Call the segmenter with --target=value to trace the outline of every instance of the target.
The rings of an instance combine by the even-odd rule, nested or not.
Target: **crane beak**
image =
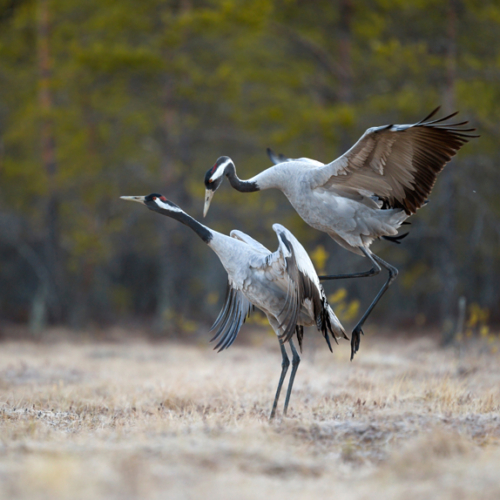
[[[145,204],[145,196],[121,196],[120,199],[137,202],[143,204]]]
[[[205,217],[208,212],[211,201],[214,195],[215,191],[209,190],[207,189],[205,193],[205,201],[203,213],[203,217]]]

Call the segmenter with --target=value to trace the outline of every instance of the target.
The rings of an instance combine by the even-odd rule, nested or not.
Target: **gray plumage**
[[[215,348],[221,350],[231,345],[250,310],[249,304],[256,306],[265,313],[281,342],[288,342],[295,332],[295,326],[316,326],[322,333],[329,344],[328,331],[330,331],[335,341],[337,335],[345,336],[343,328],[330,307],[313,265],[306,251],[290,231],[278,224],[274,224],[273,229],[278,235],[279,247],[274,253],[241,231],[234,230],[230,233],[231,238],[213,231],[213,238],[208,244],[216,252],[228,274],[228,288],[224,307],[212,328],[216,333],[212,340],[220,339]]]
[[[218,341],[215,347],[219,352],[232,345],[246,319],[251,312],[254,306],[260,308],[266,315],[279,340],[284,361],[286,354],[283,344],[289,342],[294,358],[294,366],[287,393],[285,408],[286,412],[296,370],[300,359],[294,348],[292,338],[296,332],[300,343],[304,326],[314,326],[321,331],[331,351],[330,334],[335,341],[341,337],[347,338],[344,329],[329,305],[324,291],[308,254],[292,233],[279,224],[274,224],[273,229],[278,237],[279,247],[274,253],[246,234],[235,230],[228,236],[206,227],[188,215],[176,205],[158,193],[145,196],[121,198],[142,203],[152,210],[175,219],[194,230],[218,256],[228,275],[228,284],[226,298],[222,309],[211,330],[216,332],[211,341]],[[271,414],[274,417],[281,387],[284,367]]]
[[[320,277],[324,279],[333,279],[372,276],[380,272],[381,266],[389,270],[389,278],[379,294],[353,330],[351,359],[359,347],[359,334],[363,333],[361,327],[376,303],[397,275],[397,270],[371,252],[369,247],[377,238],[386,238],[397,242],[401,236],[395,238],[402,223],[419,208],[425,204],[439,173],[445,165],[469,139],[476,136],[470,134],[474,129],[460,128],[468,122],[452,123],[443,123],[457,113],[429,122],[439,107],[426,118],[412,125],[390,125],[368,129],[353,147],[331,163],[326,164],[307,158],[289,159],[268,150],[268,154],[275,165],[246,181],[242,181],[237,176],[234,164],[229,157],[221,157],[205,176],[206,196],[204,213],[206,214],[214,193],[226,175],[234,189],[245,192],[276,188],[282,191],[300,216],[311,226],[326,233],[343,247],[357,254],[368,257],[373,267],[370,272]]]

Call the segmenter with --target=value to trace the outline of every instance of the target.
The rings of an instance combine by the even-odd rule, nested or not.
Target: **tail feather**
[[[302,346],[304,330],[303,326],[299,325],[296,325],[296,333],[299,346],[300,352],[302,352]]]
[[[341,323],[328,303],[326,295],[322,286],[320,285],[322,300],[321,299],[322,304],[321,311],[317,318],[317,328],[321,331],[330,350],[332,353],[332,349],[329,337],[329,333],[334,340],[338,345],[338,339],[343,338],[349,340]]]
[[[381,238],[385,240],[389,241],[396,244],[401,244],[401,240],[403,240],[409,233],[407,232],[401,235],[391,236],[382,236]]]
[[[330,330],[335,339],[343,338],[349,340],[348,336],[347,336],[344,328],[335,314],[330,305],[328,305],[327,308],[328,317],[329,317]]]

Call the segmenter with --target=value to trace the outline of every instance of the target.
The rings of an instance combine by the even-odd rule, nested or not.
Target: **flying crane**
[[[351,361],[358,350],[363,326],[367,318],[385,292],[397,276],[397,269],[373,253],[369,248],[375,240],[381,238],[397,242],[406,235],[397,236],[398,230],[405,220],[425,204],[438,175],[449,161],[469,139],[478,136],[470,134],[476,129],[462,127],[467,121],[456,123],[443,123],[455,116],[457,112],[440,119],[430,120],[440,108],[436,108],[432,113],[418,123],[406,125],[391,125],[369,128],[349,150],[331,163],[326,164],[308,158],[290,159],[268,152],[275,165],[247,180],[238,179],[234,162],[227,156],[220,157],[205,174],[205,194],[204,217],[207,213],[213,196],[226,176],[233,188],[241,192],[252,192],[274,188],[281,190],[304,221],[314,228],[326,233],[340,245],[350,251],[369,259],[372,267],[369,271],[350,274],[320,276],[322,280],[375,276],[384,268],[388,271],[388,279],[353,329],[351,340]]]

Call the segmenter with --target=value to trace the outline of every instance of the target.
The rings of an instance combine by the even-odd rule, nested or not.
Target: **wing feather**
[[[328,165],[314,169],[311,176],[313,188],[322,187],[326,189],[338,186],[369,191],[381,199],[387,208],[403,208],[409,216],[426,202],[438,175],[444,167],[465,143],[478,135],[471,135],[475,128],[458,128],[469,123],[465,121],[454,123],[442,123],[458,114],[454,113],[439,119],[428,121],[438,112],[438,108],[418,123],[407,125],[390,125],[368,129],[354,146],[343,155]]]
[[[217,330],[210,342],[220,339],[214,348],[219,352],[229,347],[233,343],[246,319],[253,310],[253,306],[240,290],[236,289],[228,282],[225,302],[221,311],[210,331]]]
[[[279,250],[285,262],[289,283],[287,298],[282,314],[279,315],[280,327],[285,327],[280,336],[282,342],[288,341],[295,333],[299,315],[306,300],[311,301],[314,318],[317,327],[324,335],[330,348],[331,346],[328,337],[328,330],[336,342],[336,334],[345,335],[344,329],[327,303],[325,294],[311,260],[303,247],[293,235],[285,228],[278,224],[273,224],[273,230],[278,234]]]
[[[268,254],[272,253],[262,244],[245,233],[241,231],[237,230],[233,230],[229,233],[231,237],[247,244],[253,248],[253,249],[262,253]]]
[[[266,149],[268,156],[274,165],[276,165],[280,163],[300,161],[309,164],[313,167],[324,166],[324,164],[316,160],[304,157],[296,159],[293,159],[286,157],[282,154],[276,155],[272,149],[268,148]]]
[[[230,291],[225,309],[225,314],[221,321],[216,333],[210,342],[217,340],[227,329],[231,322],[234,309],[235,297],[234,291],[231,287]],[[214,327],[212,327],[210,331],[213,331]]]
[[[226,289],[226,293],[223,306],[219,314],[211,328],[210,331],[214,331],[217,328],[227,315],[229,307],[230,307],[232,299],[231,292],[232,289],[228,282]],[[215,340],[216,337],[212,338],[211,341]]]
[[[345,336],[345,331],[329,305],[313,264],[305,249],[287,229],[278,224],[273,224],[273,230],[277,233],[279,246],[276,252],[264,254],[259,252],[249,262],[250,268],[260,272],[262,277],[271,284],[272,283],[286,295],[280,311],[273,314],[277,321],[277,334],[282,343],[287,342],[294,334],[298,333],[297,328],[301,314],[309,315],[314,321],[317,327],[323,334],[330,348],[329,332],[336,342],[339,336]],[[218,331],[213,340],[219,339],[216,348],[223,349],[231,344],[242,323],[243,311],[238,315],[238,305],[235,314],[232,301],[238,301],[234,290],[230,287],[229,296],[216,324]]]

